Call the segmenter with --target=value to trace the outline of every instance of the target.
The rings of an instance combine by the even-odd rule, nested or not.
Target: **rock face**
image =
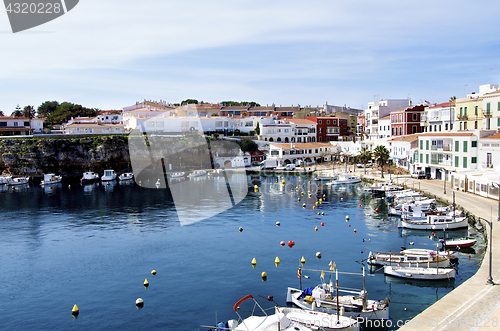
[[[128,150],[127,136],[92,136],[88,137],[51,139],[38,138],[8,139],[0,139],[0,172],[16,175],[38,176],[44,173],[54,173],[62,175],[81,175],[82,172],[90,170],[101,173],[104,169],[113,169],[118,172],[128,170],[130,161]]]

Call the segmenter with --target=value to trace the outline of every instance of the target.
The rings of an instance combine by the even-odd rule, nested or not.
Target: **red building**
[[[403,136],[422,132],[420,124],[420,119],[424,112],[425,106],[423,105],[417,105],[412,107],[408,107],[393,111],[390,113],[391,127],[391,137],[399,136]]]
[[[259,150],[257,150],[251,154],[251,163],[257,162],[261,162],[265,159],[264,158],[265,153]]]
[[[336,117],[321,117],[307,116],[306,119],[317,123],[317,128],[316,132],[317,138],[317,142],[321,142],[338,141],[340,136],[348,136],[349,132],[348,128],[347,119]]]

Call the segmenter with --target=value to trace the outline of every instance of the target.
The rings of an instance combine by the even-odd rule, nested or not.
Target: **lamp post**
[[[479,220],[482,220],[486,222],[490,226],[489,243],[489,275],[487,279],[487,284],[495,285],[494,284],[492,276],[492,231],[493,222],[491,221],[487,221],[486,219],[479,217]]]
[[[446,194],[446,169],[443,168],[442,170],[444,175],[443,181],[444,183],[444,194]]]

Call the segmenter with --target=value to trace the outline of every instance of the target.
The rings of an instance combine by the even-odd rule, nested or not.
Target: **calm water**
[[[285,305],[287,286],[298,286],[297,269],[302,256],[306,259],[305,268],[328,269],[328,263],[334,260],[340,272],[360,272],[369,251],[399,251],[402,246],[410,247],[435,248],[437,238],[430,238],[428,232],[404,233],[397,230],[397,219],[387,218],[387,206],[380,201],[364,197],[360,185],[341,189],[319,187],[318,198],[325,194],[327,202],[312,210],[313,197],[306,208],[301,207],[308,193],[298,202],[301,193],[294,190],[297,185],[307,186],[309,177],[247,177],[250,186],[260,181],[260,190],[256,194],[251,187],[248,196],[235,207],[208,219],[185,226],[180,225],[173,202],[167,190],[144,189],[131,184],[81,186],[64,184],[45,189],[38,186],[15,190],[5,189],[1,192],[0,251],[0,329],[5,330],[207,330],[200,325],[214,325],[216,319],[223,321],[237,317],[231,308],[236,301],[247,294],[253,294],[266,309],[275,304],[264,299],[273,294],[275,303]],[[391,298],[390,314],[394,322],[412,317],[446,294],[477,271],[482,254],[472,252],[470,260],[468,254],[461,254],[457,280],[453,283],[413,284],[403,281],[390,281],[379,271],[366,280],[369,298],[378,299]],[[338,280],[341,287],[362,288],[362,277],[341,275]],[[319,281],[319,272],[304,271],[303,286],[315,286]],[[76,320],[70,313],[74,304],[78,304],[81,313]],[[144,299],[144,308],[136,309],[135,300],[140,297]],[[295,241],[295,247],[280,246],[280,241]],[[181,184],[186,190],[194,189],[187,180]],[[146,290],[142,284],[146,277],[151,285]],[[262,281],[260,274],[267,271],[267,281]],[[276,267],[274,261],[277,255],[282,262]],[[319,250],[323,254],[320,260],[314,256]],[[254,269],[251,264],[253,257],[258,261]],[[345,215],[350,215],[350,222],[345,221]],[[325,216],[318,216],[317,211],[324,212]],[[287,186],[280,185],[285,178]],[[150,275],[154,268],[157,276]]]

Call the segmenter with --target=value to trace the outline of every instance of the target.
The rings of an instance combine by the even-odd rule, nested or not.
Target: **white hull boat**
[[[99,179],[99,175],[98,175],[93,172],[89,172],[91,171],[83,173],[83,177],[81,179],[82,184],[89,184],[95,182]]]
[[[62,181],[62,176],[57,175],[53,174],[44,174],[44,178],[41,182],[41,185],[45,185],[59,183]]]
[[[188,175],[190,178],[201,177],[207,175],[206,171],[202,170],[196,170],[192,172]]]
[[[421,230],[448,230],[464,228],[468,228],[468,219],[465,217],[457,217],[446,215],[428,215],[423,219],[408,219],[402,218],[398,223],[398,228],[403,228]]]
[[[8,184],[9,181],[12,180],[12,176],[8,175],[4,175],[6,176],[0,176],[0,185]]]
[[[384,274],[396,277],[411,279],[424,280],[447,280],[455,278],[456,271],[452,268],[427,268],[408,266],[410,267],[393,266],[389,266],[385,265],[384,268]]]
[[[310,327],[314,330],[334,330],[355,331],[359,331],[360,327],[358,322],[356,319],[338,314],[332,314],[316,311],[305,310],[297,308],[284,307],[284,308],[275,307],[276,314],[283,313],[287,319],[288,319],[294,324]]]
[[[118,177],[120,181],[132,180],[134,176],[133,173],[124,173],[120,175],[118,176],[120,177]]]
[[[393,265],[407,267],[412,265],[426,268],[447,267],[450,265],[450,259],[454,257],[453,255],[446,253],[441,254],[434,251],[426,250],[421,252],[416,250],[404,250],[400,253],[384,252],[380,252],[374,253],[370,252],[367,259],[367,263],[370,265],[377,266]]]
[[[382,319],[389,319],[389,304],[387,300],[379,301],[365,299],[365,291],[361,291],[347,295],[339,295],[339,310],[344,316],[363,319],[377,320]],[[311,295],[305,295],[304,291],[294,288],[288,288],[287,295],[287,303],[292,303],[301,309],[332,314],[337,314],[337,305],[336,296],[325,289],[331,285],[324,284],[318,286],[313,289]],[[366,306],[363,310],[363,300],[366,300]]]
[[[349,184],[353,184],[361,182],[361,180],[359,177],[352,175],[347,175],[341,174],[343,175],[339,175],[337,179],[333,179],[326,183],[328,185],[336,185]]]
[[[338,176],[336,173],[330,172],[321,172],[317,174],[316,175],[314,179],[316,181],[329,181],[334,180],[338,178]]]
[[[105,172],[104,173],[102,177],[101,176],[101,181],[112,181],[116,179],[117,177],[117,176],[114,170],[108,169],[103,171]]]
[[[16,178],[12,178],[6,183],[9,185],[14,186],[28,184],[29,182],[29,177],[14,177]]]
[[[458,239],[454,240],[449,240],[443,241],[445,240],[439,240],[442,241],[444,247],[453,248],[465,248],[473,246],[477,241],[473,239]]]
[[[170,179],[183,179],[181,178],[185,177],[185,173],[183,172],[175,172],[171,174],[169,174]]]

